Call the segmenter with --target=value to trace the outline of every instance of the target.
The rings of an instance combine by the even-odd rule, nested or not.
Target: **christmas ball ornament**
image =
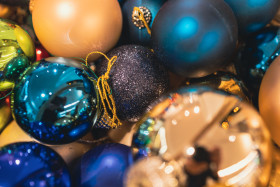
[[[62,158],[55,152],[51,149],[43,145],[35,143],[20,143],[10,144],[0,149],[0,185],[3,186],[59,186],[66,187],[71,186],[70,182],[70,178],[68,170]]]
[[[142,136],[135,136],[138,142],[143,140],[142,146],[146,146],[149,155],[158,155],[166,161],[170,161],[175,160],[184,169],[188,184],[204,184],[199,186],[209,185],[207,178],[229,185],[238,186],[245,184],[249,186],[267,186],[270,174],[271,166],[271,153],[270,136],[261,118],[255,109],[235,96],[226,94],[225,92],[216,91],[206,87],[187,87],[168,95],[160,99],[158,103],[147,115],[146,121],[142,124],[147,128],[140,127],[138,133]]]
[[[235,75],[231,73],[219,71],[205,77],[199,78],[188,79],[186,83],[188,85],[203,85],[211,87],[215,89],[223,90],[223,91],[239,96],[242,100],[250,102],[251,98],[248,90],[243,82]]]
[[[78,61],[60,57],[51,57],[35,63],[26,71],[21,80],[16,86],[12,95],[12,109],[15,119],[22,129],[36,139],[45,143],[52,144],[62,144],[72,142],[80,138],[89,132],[99,113],[99,101],[95,84],[92,73],[88,68]]]
[[[113,143],[109,144],[103,144],[96,147],[88,152],[84,155],[82,157],[78,163],[77,168],[75,172],[75,186],[93,186],[97,187],[106,186],[123,186],[123,182],[124,176],[126,169],[133,163],[131,148],[127,146],[120,144]]]
[[[279,85],[280,81],[279,68],[280,70],[280,57],[277,57],[270,66],[266,72],[263,78],[260,89],[259,96],[259,108],[261,115],[266,123],[271,134],[272,138],[277,145],[280,145],[280,144],[279,129],[278,131],[280,119],[278,113],[280,109],[279,101],[280,99],[278,90],[280,89]]]
[[[213,1],[203,0],[192,1],[186,0],[175,0],[173,1],[167,1],[160,10],[155,18],[152,28],[152,36],[153,48],[157,57],[173,72],[184,77],[201,77],[213,73],[226,64],[227,60],[233,53],[235,49],[238,35],[237,30],[237,24],[233,13],[226,3],[221,0],[211,0]]]
[[[0,63],[0,71],[4,72],[1,77],[0,86],[0,90],[7,90],[12,88],[24,70],[30,65],[30,61],[32,61],[34,57],[35,53],[35,48],[32,40],[28,34],[19,26],[11,22],[6,20],[0,19],[0,48],[1,52]]]
[[[118,118],[124,121],[135,122],[140,119],[150,104],[168,89],[168,77],[167,72],[156,60],[152,52],[148,49],[144,47],[135,45],[125,45],[117,48],[108,53],[108,57],[116,56],[118,58],[110,70],[108,82],[111,89],[114,100],[116,104],[116,110]],[[96,65],[96,71],[98,75],[104,74],[107,70],[107,66],[108,62],[105,58]]]
[[[85,143],[83,142],[77,141],[72,143],[63,145],[47,145],[55,151],[61,156],[66,163],[68,165],[71,167],[73,162],[80,158],[80,157],[92,148],[94,146],[91,144]],[[7,125],[1,133],[0,140],[0,147],[6,146],[6,145],[14,143],[25,142],[38,142],[33,138],[31,137],[21,129],[15,121],[13,121]]]
[[[240,47],[238,57],[235,63],[235,67],[238,75],[244,82],[251,92],[253,99],[257,102],[258,98],[258,94],[263,76],[274,59],[279,55],[280,49],[280,29],[277,27],[267,27],[263,29],[252,35],[248,36],[244,42],[244,44]]]
[[[232,9],[237,19],[239,31],[240,31],[240,34],[248,34],[256,31],[262,28],[271,21],[277,12],[278,8],[279,8],[280,2],[279,0],[229,0],[225,0],[225,1]]]
[[[39,61],[45,58],[50,57],[50,55],[42,45],[37,45],[36,48],[36,61]]]
[[[85,58],[90,52],[95,51],[105,52],[111,49],[117,42],[120,36],[122,28],[122,17],[120,5],[117,0],[82,0],[78,1],[74,0],[42,0],[35,2],[33,9],[32,16],[35,32],[42,45],[53,55],[65,57],[78,57]],[[98,57],[98,54],[90,56],[94,59]]]
[[[124,28],[123,29],[124,38],[128,40],[129,43],[133,43],[143,45],[150,45],[151,43],[151,36],[150,29],[152,26],[155,17],[157,13],[166,0],[157,0],[153,1],[145,0],[126,0],[123,5],[122,7],[123,19]],[[142,17],[140,16],[143,15],[144,19],[144,21]]]

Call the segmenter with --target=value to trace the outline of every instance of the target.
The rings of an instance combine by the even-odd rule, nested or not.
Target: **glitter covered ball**
[[[90,131],[98,115],[99,109],[98,95],[94,81],[90,80],[93,76],[93,75],[89,69],[78,61],[71,59],[59,57],[51,57],[35,63],[26,71],[21,80],[16,86],[12,95],[12,111],[15,117],[15,119],[21,128],[37,140],[50,144],[62,144],[72,142],[80,138]]]
[[[235,51],[238,36],[237,27],[237,23],[233,13],[229,6],[222,0],[172,0],[165,3],[156,15],[152,28],[151,36],[152,36],[153,47],[156,55],[162,62],[167,67],[173,72],[184,77],[201,77],[213,73],[227,64],[228,60]]]
[[[61,157],[54,151],[52,149],[40,144],[36,143],[30,143],[25,142],[21,143],[10,144],[5,146],[0,149],[0,186],[20,186],[27,187],[36,186],[44,187],[48,186],[52,187],[54,186],[67,187],[71,186],[69,173],[66,165]]]
[[[147,108],[150,104],[168,89],[169,80],[167,72],[156,60],[153,53],[147,48],[141,46],[133,45],[125,45],[117,48],[108,53],[108,57],[117,56],[117,59],[112,68],[110,72],[108,81],[110,86],[112,90],[113,97],[116,104],[117,114],[120,120],[135,122],[140,119]],[[98,75],[102,75],[106,72],[108,63],[107,60],[101,60],[96,66]]]
[[[241,101],[238,97],[202,86],[198,87],[186,87],[161,98],[157,105],[146,115],[146,119],[137,132],[134,138],[134,145],[140,148],[146,148],[148,155],[154,155],[159,156],[166,161],[176,161],[184,171],[187,178],[188,186],[202,187],[210,184],[208,179],[231,186],[241,187],[245,184],[249,186],[267,186],[271,169],[271,140],[267,129],[262,119],[256,110],[245,102]],[[151,180],[147,178],[139,179],[139,175],[132,176],[136,182],[140,181]],[[172,169],[167,169],[164,171],[178,170],[173,166]],[[141,171],[146,173],[145,169]]]

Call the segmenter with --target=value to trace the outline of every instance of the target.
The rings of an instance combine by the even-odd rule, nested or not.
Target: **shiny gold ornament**
[[[255,109],[239,99],[238,97],[213,90],[207,87],[187,87],[170,94],[162,98],[159,102],[147,115],[146,120],[139,128],[133,141],[134,146],[146,150],[149,155],[161,156],[162,160],[169,162],[176,161],[184,171],[187,178],[186,186],[207,186],[210,179],[218,184],[223,184],[227,186],[241,187],[244,183],[248,186],[267,186],[271,169],[271,147],[270,136],[261,118]],[[199,178],[199,185],[196,183]]]
[[[264,76],[261,85],[259,95],[259,107],[260,113],[269,129],[273,140],[277,143],[276,144],[280,145],[280,117],[279,113],[280,109],[280,72],[279,74],[280,68],[280,57],[278,56],[269,67]]]

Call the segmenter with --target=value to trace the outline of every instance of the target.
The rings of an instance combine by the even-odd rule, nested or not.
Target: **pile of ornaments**
[[[139,186],[150,187],[228,187],[279,186],[280,156],[280,116],[280,73],[280,16],[278,12],[280,0],[18,0],[0,0],[0,187],[17,186],[46,186],[135,187]]]

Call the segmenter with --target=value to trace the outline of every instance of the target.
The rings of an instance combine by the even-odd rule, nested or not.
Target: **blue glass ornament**
[[[96,87],[93,79],[93,75],[89,69],[76,60],[59,57],[51,57],[35,63],[26,71],[21,80],[16,86],[12,95],[12,111],[19,126],[33,137],[47,144],[62,144],[72,142],[80,138],[90,131],[91,128],[97,117],[99,109],[98,105],[99,103]]]
[[[119,187],[123,186],[123,180],[126,169],[132,164],[133,160],[131,149],[130,147],[120,144],[110,143],[112,144],[103,144],[94,148],[85,154],[80,160],[77,165],[74,178],[76,186],[80,186],[109,187]]]
[[[197,0],[193,1],[189,0],[172,0],[165,3],[158,13],[154,21],[152,28],[152,38],[153,46],[156,56],[173,72],[184,77],[201,77],[212,73],[216,71],[227,63],[227,59],[233,54],[236,46],[238,36],[237,27],[237,23],[233,13],[229,6],[223,0]]]
[[[139,20],[139,16],[133,11],[135,6],[136,7],[140,8],[144,14],[145,19],[147,22],[149,27],[151,28],[155,18],[158,12],[161,7],[166,1],[167,0],[152,0],[154,1],[148,0],[126,0],[123,5],[122,7],[123,19],[123,38],[129,41],[126,42],[128,43],[132,43],[142,45],[150,45],[151,43],[151,37],[146,28],[144,25],[143,21]]]
[[[46,146],[36,143],[31,143],[24,142],[20,143],[10,144],[5,146],[0,149],[0,186],[7,187],[5,186],[38,187],[56,187],[54,186],[66,187],[71,186],[69,173],[66,165],[61,157],[54,151],[50,148]]]
[[[225,0],[226,3],[231,7],[234,12],[238,22],[238,27],[241,35],[242,34],[243,35],[251,33],[261,29],[262,28],[271,21],[277,12],[278,8],[279,8],[280,2],[279,0]]]
[[[244,82],[247,87],[248,87],[253,99],[254,104],[257,105],[258,101],[258,95],[262,79],[265,73],[270,65],[277,56],[279,56],[280,50],[280,29],[277,27],[266,27],[253,35],[249,36],[240,47],[237,61],[235,63],[235,67],[238,75]]]

